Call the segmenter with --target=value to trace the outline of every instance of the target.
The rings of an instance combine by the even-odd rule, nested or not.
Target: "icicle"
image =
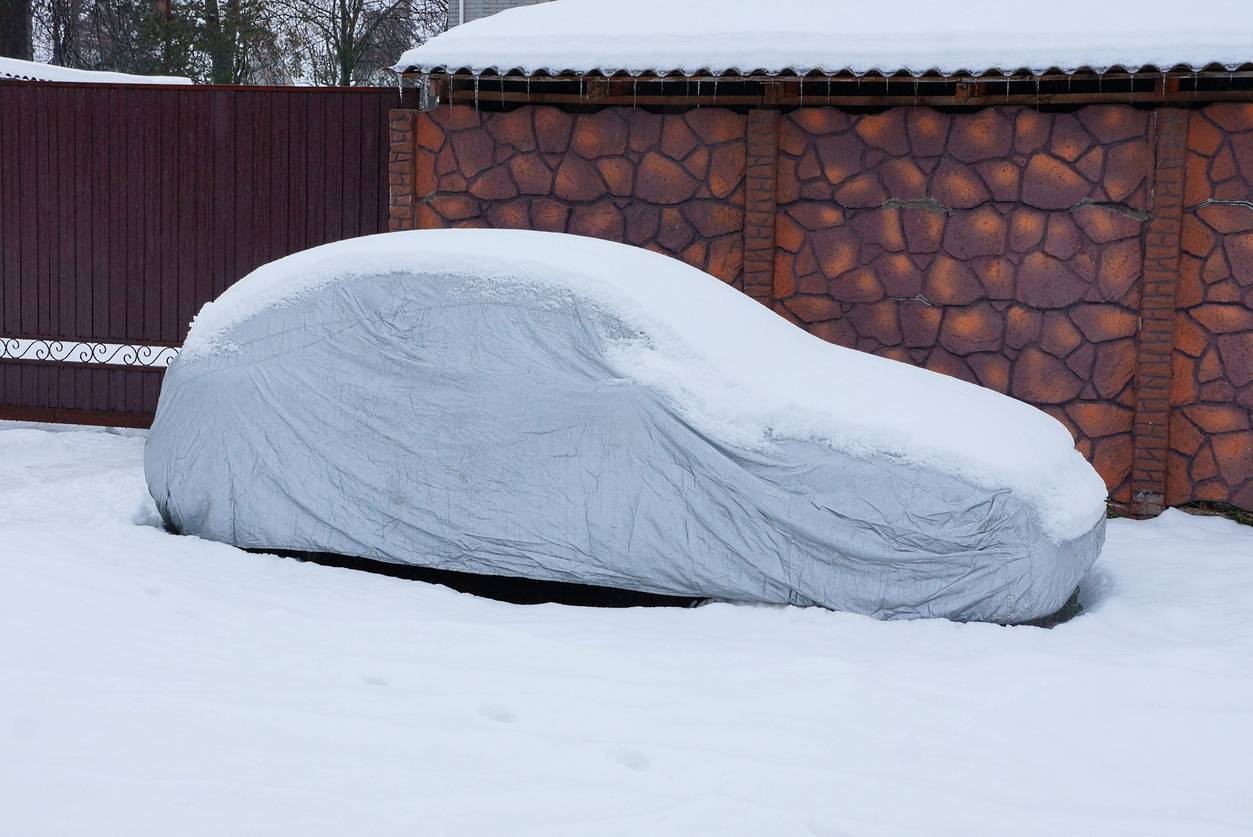
[[[473,94],[474,108],[476,112],[479,110],[479,93],[480,75],[476,72],[473,77]]]
[[[632,92],[632,107],[634,110],[637,106],[638,78],[638,75],[633,77]]]
[[[826,83],[826,105],[830,106],[832,84],[832,80],[830,75],[828,73]]]
[[[696,108],[699,109],[700,107],[701,85],[701,79],[698,77],[696,80]]]
[[[713,77],[713,105],[716,106],[718,81],[718,76]]]

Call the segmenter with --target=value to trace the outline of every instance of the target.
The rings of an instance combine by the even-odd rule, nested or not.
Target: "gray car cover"
[[[780,440],[767,450],[738,448],[705,435],[665,395],[616,374],[606,361],[605,341],[626,327],[612,315],[571,297],[528,300],[523,290],[507,298],[448,274],[390,273],[333,286],[245,319],[232,330],[233,351],[180,358],[168,369],[146,451],[146,478],[166,525],[175,531],[250,548],[306,550],[469,572],[610,586],[649,592],[752,602],[821,606],[886,618],[930,617],[1011,622],[1040,618],[1061,608],[1102,548],[1104,519],[1081,536],[1058,543],[1045,536],[1034,511],[1010,491],[979,488],[956,476],[884,458],[864,458],[805,441]]]

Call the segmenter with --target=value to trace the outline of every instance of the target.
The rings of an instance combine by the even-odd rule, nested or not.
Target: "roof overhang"
[[[906,105],[941,107],[976,107],[1011,104],[1045,107],[1060,107],[1099,103],[1151,106],[1186,106],[1223,101],[1253,101],[1253,62],[1233,69],[1218,65],[1202,69],[1124,68],[1002,72],[983,73],[870,74],[738,74],[572,73],[472,72],[466,68],[404,72],[402,78],[423,88],[422,100],[428,105],[439,103],[468,104],[494,109],[539,104],[579,107],[630,106],[656,108],[726,107],[735,108],[787,108],[822,106],[879,108]]]

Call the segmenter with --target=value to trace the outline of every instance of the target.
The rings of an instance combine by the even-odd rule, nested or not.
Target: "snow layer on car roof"
[[[953,474],[983,488],[1012,490],[1036,510],[1049,537],[1060,542],[1086,533],[1104,512],[1105,487],[1061,423],[1032,406],[987,389],[906,364],[826,343],[704,272],[675,259],[635,247],[584,237],[519,230],[449,229],[381,234],[324,245],[263,265],[204,307],[194,321],[178,363],[232,353],[231,331],[245,320],[319,291],[344,286],[360,278],[390,274],[458,276],[508,300],[520,284],[543,293],[570,294],[626,325],[638,337],[613,339],[610,363],[621,376],[658,389],[707,435],[740,446],[769,445],[775,438],[818,441],[861,457],[884,456]]]
[[[807,0],[638,0],[627,5],[600,0],[559,0],[508,10],[458,26],[403,54],[393,69],[402,72],[454,71],[538,74],[771,74],[786,73],[969,74],[1124,69],[1129,70],[1222,67],[1232,70],[1253,59],[1253,20],[1247,0],[1207,0],[1203,3],[1181,4],[1164,0],[1015,0],[986,4],[953,4],[922,0],[875,3]]]

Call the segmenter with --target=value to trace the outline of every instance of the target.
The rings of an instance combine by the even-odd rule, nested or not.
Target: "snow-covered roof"
[[[111,72],[89,71],[5,57],[0,57],[0,79],[61,82],[115,84],[193,84],[190,78],[171,76],[148,76]]]
[[[981,4],[912,0],[867,3],[859,0],[643,0],[625,4],[600,0],[558,0],[509,10],[459,26],[405,53],[393,68],[399,72],[466,71],[473,73],[580,74],[772,74],[787,73],[970,74],[1124,69],[1129,71],[1222,68],[1233,70],[1253,61],[1253,20],[1248,0],[1205,0],[1186,4],[1171,0],[1010,0]]]

